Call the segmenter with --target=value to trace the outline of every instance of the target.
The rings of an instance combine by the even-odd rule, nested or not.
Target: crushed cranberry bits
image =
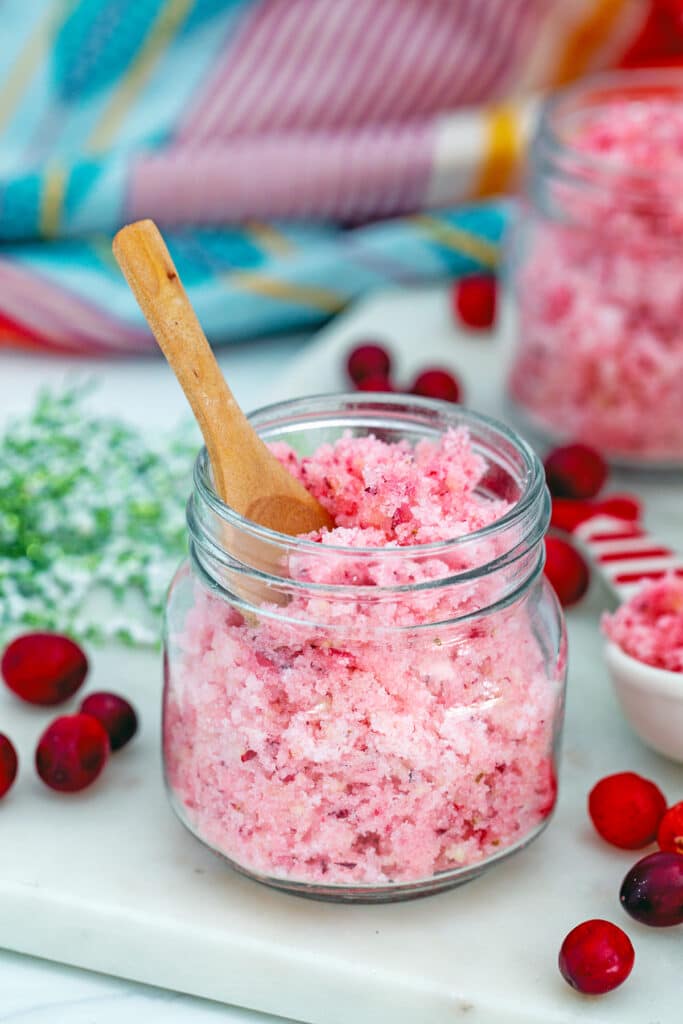
[[[91,715],[80,713],[73,715],[59,717],[50,724],[41,737],[36,750],[35,761],[37,772],[46,785],[61,792],[77,792],[92,784],[100,774],[108,758],[110,750],[109,738],[103,725]]]
[[[5,683],[18,697],[29,703],[46,706],[58,705],[69,698],[82,686],[88,671],[88,662],[82,649],[68,637],[53,633],[38,632],[25,634],[12,641],[5,650],[0,666]]]
[[[683,854],[683,800],[667,810],[660,822],[657,834],[657,843],[662,851]]]
[[[562,606],[568,607],[578,602],[584,595],[588,588],[590,577],[588,566],[580,554],[570,543],[559,537],[550,535],[545,537],[545,550],[546,554],[545,575],[553,587]]]
[[[547,456],[544,463],[548,487],[553,497],[585,500],[593,498],[599,493],[607,478],[608,468],[602,456],[594,449],[582,444],[571,444],[552,450]]]
[[[454,283],[451,294],[453,315],[468,327],[481,330],[491,328],[495,319],[497,294],[496,277],[486,274],[475,274],[462,278]]]
[[[112,752],[119,750],[130,741],[137,731],[138,724],[136,712],[130,703],[120,696],[107,692],[95,692],[88,695],[81,704],[80,712],[96,718],[105,729],[108,735]]]
[[[17,774],[18,768],[18,759],[14,746],[8,737],[0,733],[0,798],[2,798],[9,790],[13,784]]]
[[[560,950],[558,965],[563,978],[577,991],[590,995],[600,995],[615,989],[627,979],[634,965],[635,953],[629,938],[624,931],[612,923],[601,919],[592,919],[579,924],[565,937]]]
[[[614,846],[624,849],[640,849],[654,841],[666,809],[666,800],[660,789],[652,782],[632,772],[623,772],[603,778],[591,790],[588,800],[588,811],[595,828],[602,838]]]

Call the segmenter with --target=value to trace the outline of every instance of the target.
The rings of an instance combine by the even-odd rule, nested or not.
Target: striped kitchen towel
[[[110,235],[124,222],[149,215],[168,232],[171,249],[214,343],[269,331],[315,326],[361,293],[391,282],[415,282],[494,266],[506,216],[505,203],[478,201],[504,192],[513,179],[541,91],[618,60],[642,31],[650,0],[310,0],[30,0],[0,0],[0,342],[61,350],[133,352],[145,349],[151,340],[110,258]]]

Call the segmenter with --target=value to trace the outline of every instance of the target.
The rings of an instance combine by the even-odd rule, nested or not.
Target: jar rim
[[[327,550],[335,555],[394,559],[404,553],[407,557],[438,555],[454,550],[461,546],[493,537],[509,528],[526,515],[539,500],[545,489],[545,475],[538,456],[523,438],[501,421],[460,405],[446,406],[444,402],[419,396],[368,392],[361,394],[345,392],[337,393],[332,392],[272,403],[254,410],[247,417],[254,426],[284,414],[293,415],[299,410],[309,415],[329,409],[331,399],[350,410],[356,409],[368,413],[396,413],[410,409],[437,417],[446,415],[454,421],[449,426],[479,427],[513,446],[522,459],[525,468],[523,488],[519,496],[503,516],[474,531],[445,540],[416,545],[372,547],[331,544]],[[201,499],[226,526],[235,528],[256,541],[303,553],[320,554],[320,542],[301,537],[288,535],[248,520],[221,499],[213,487],[207,450],[203,446],[197,455],[194,468],[194,486]]]
[[[570,178],[581,177],[587,173],[611,175],[627,171],[631,184],[640,178],[644,183],[661,172],[657,169],[630,166],[611,156],[588,152],[573,146],[571,136],[561,129],[570,115],[599,108],[601,104],[618,100],[640,100],[673,95],[683,100],[683,68],[646,68],[618,70],[591,75],[559,90],[543,104],[532,147],[538,162],[547,162],[552,165],[560,164],[563,157],[572,160],[569,168],[563,167],[563,176]]]

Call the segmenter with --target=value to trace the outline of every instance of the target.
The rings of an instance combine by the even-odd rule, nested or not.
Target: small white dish
[[[605,645],[604,655],[609,674],[624,715],[637,735],[648,745],[659,753],[683,764],[683,673],[665,670],[641,662],[629,655],[613,642]]]
[[[613,642],[606,641],[604,649],[605,662],[624,715],[641,740],[659,753],[683,764],[683,673],[657,668],[634,658]],[[649,580],[661,578],[671,572],[683,573],[683,557],[651,536],[639,522],[622,520],[599,514],[579,525],[573,532],[618,605],[627,601]]]

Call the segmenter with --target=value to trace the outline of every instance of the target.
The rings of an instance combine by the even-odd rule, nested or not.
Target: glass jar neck
[[[349,614],[370,615],[377,624],[384,617],[392,628],[415,628],[470,617],[519,598],[543,568],[543,539],[549,520],[549,500],[542,468],[534,452],[508,428],[461,407],[400,396],[329,395],[278,404],[253,413],[250,420],[266,442],[286,441],[300,454],[309,454],[349,432],[353,435],[374,435],[386,441],[437,441],[448,429],[465,427],[485,469],[478,486],[480,496],[508,501],[508,509],[500,519],[473,533],[432,544],[368,548],[348,547],[280,534],[243,519],[219,499],[213,488],[207,453],[202,449],[195,464],[194,491],[187,506],[191,554],[195,566],[208,583],[244,611],[325,625],[348,620]]]
[[[607,124],[611,107],[627,105],[633,110],[645,111],[648,103],[659,101],[683,105],[683,70],[663,69],[607,73],[596,76],[561,91],[544,106],[530,150],[527,171],[527,189],[533,204],[555,219],[574,221],[594,230],[599,216],[601,232],[610,229],[609,215],[617,208],[620,213],[642,218],[651,230],[659,215],[665,222],[670,216],[670,202],[681,190],[675,175],[663,175],[659,166],[625,160],[608,149],[602,153],[598,139],[588,143],[587,134],[597,122]]]

